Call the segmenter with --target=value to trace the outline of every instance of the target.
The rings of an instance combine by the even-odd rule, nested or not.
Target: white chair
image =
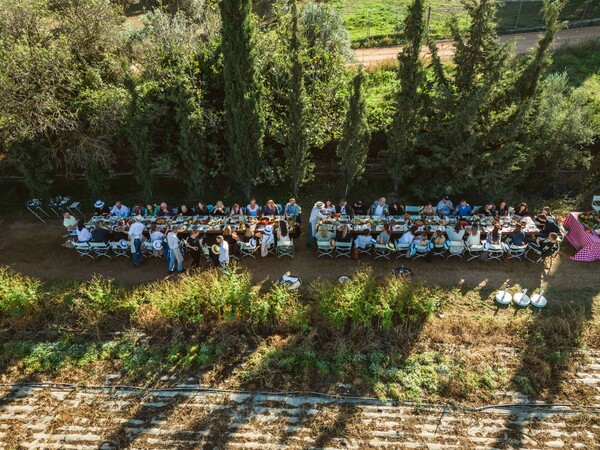
[[[443,258],[445,258],[445,250],[446,252],[445,244],[441,244],[441,245],[434,244],[434,249],[433,256],[440,256]],[[457,255],[455,256],[459,256],[461,255]]]
[[[481,254],[484,250],[484,246],[482,245],[472,245],[468,247],[469,258],[466,262],[476,259],[480,258]]]
[[[405,211],[407,214],[414,215],[420,215],[422,212],[422,207],[418,206],[406,206]]]
[[[121,246],[119,242],[110,242],[109,244],[112,250],[116,257],[124,257],[128,259],[129,259],[129,255],[130,251],[129,247],[125,247]]]
[[[462,255],[464,254],[465,250],[465,245],[463,241],[449,241],[449,245],[448,252],[449,252],[448,259],[452,257],[457,257],[462,260]]]
[[[595,211],[600,212],[600,195],[595,195],[593,198],[591,206]]]
[[[359,249],[359,255],[362,254],[371,255],[371,251],[373,244],[371,241],[367,242],[362,246],[360,245],[359,244],[358,238],[354,240],[354,247]]]
[[[249,243],[243,242],[239,242],[239,247],[242,258],[247,257],[251,257],[255,259],[256,259],[255,253],[256,254],[260,247],[259,245],[250,245]]]
[[[333,255],[334,247],[332,246],[330,241],[320,240],[322,241],[317,241],[317,247],[318,251],[317,255],[319,259],[320,257],[324,256],[328,256],[332,258],[333,258]]]
[[[527,244],[521,245],[523,246],[510,245],[508,251],[509,255],[508,259],[515,259],[522,260],[526,253],[528,248]]]
[[[107,243],[103,242],[91,242],[90,245],[96,259],[100,258],[101,257],[105,257],[109,259],[113,259],[108,255],[109,250],[111,250],[111,246]]]
[[[410,244],[404,244],[396,243],[396,250],[398,254],[396,258],[396,259],[405,258],[409,258]]]
[[[387,244],[375,244],[375,251],[374,249],[375,258],[373,259],[383,258],[389,260],[392,253],[394,249],[389,247]]]
[[[92,254],[92,247],[91,247],[89,242],[72,242],[74,247],[77,252],[81,257],[86,256],[91,257],[89,258],[94,259],[94,257]]]
[[[414,248],[416,252],[414,253],[413,258],[414,260],[425,257],[429,252],[430,251],[430,247],[429,245],[425,245],[423,246],[418,243],[412,243],[414,244]]]
[[[294,249],[295,251],[293,240],[290,239],[290,242],[282,243],[284,242],[278,241],[277,244],[277,257],[280,258],[284,256],[288,256],[292,258],[293,260],[294,256]]]
[[[350,255],[352,247],[352,242],[337,242],[336,244],[335,253],[335,257],[346,257],[351,258]]]
[[[504,248],[503,244],[489,244],[489,245],[487,249],[488,255],[484,262],[486,262],[495,260],[496,261],[501,261],[501,259],[504,254]]]

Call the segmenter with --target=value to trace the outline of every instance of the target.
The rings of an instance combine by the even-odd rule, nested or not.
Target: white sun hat
[[[103,201],[99,200],[97,200],[94,204],[94,208],[100,208],[104,207],[105,203]]]
[[[161,250],[163,246],[163,245],[162,241],[158,240],[155,240],[152,244],[153,249],[156,250]]]
[[[129,246],[129,242],[127,240],[123,239],[122,238],[119,242],[119,246],[123,249],[127,249]]]

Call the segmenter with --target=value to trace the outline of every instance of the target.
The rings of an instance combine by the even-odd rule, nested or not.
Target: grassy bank
[[[593,401],[593,390],[572,381],[577,364],[585,362],[586,352],[599,350],[600,326],[597,318],[600,295],[591,291],[548,292],[553,302],[544,311],[497,309],[486,289],[428,287],[392,278],[378,279],[365,268],[345,286],[316,281],[299,292],[291,292],[279,285],[253,285],[247,272],[235,270],[229,276],[214,272],[195,273],[142,286],[122,286],[98,277],[88,283],[44,284],[3,269],[0,273],[0,321],[2,332],[0,366],[3,381],[55,381],[101,385],[108,380],[148,386],[198,382],[205,386],[248,389],[309,390],[342,394],[357,394],[416,401],[446,401],[476,404],[498,401],[506,390],[548,400],[563,399],[581,404]]]

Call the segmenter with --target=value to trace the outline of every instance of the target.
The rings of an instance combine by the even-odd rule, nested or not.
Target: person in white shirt
[[[261,256],[264,257],[268,256],[269,249],[274,243],[274,238],[273,231],[271,226],[266,226],[262,232],[261,245]]]
[[[467,237],[467,244],[469,247],[482,245],[481,242],[481,234],[478,228],[477,224],[473,224],[469,233]]]
[[[312,245],[313,239],[317,231],[318,224],[320,219],[325,219],[328,217],[320,211],[324,208],[324,203],[318,200],[313,207],[309,219],[309,230],[308,237],[306,242],[306,246],[309,247]]]
[[[91,232],[85,227],[84,220],[80,219],[77,224],[77,238],[78,242],[87,242],[91,241],[92,237]]]
[[[145,260],[142,251],[142,242],[143,232],[145,227],[142,221],[143,217],[139,215],[135,217],[135,221],[130,227],[128,232],[133,258],[133,263],[135,268],[139,267],[138,266],[138,262],[141,263]]]
[[[455,226],[453,227],[447,227],[446,229],[446,233],[448,237],[448,240],[452,242],[462,242],[465,234],[465,231],[459,221],[457,221]]]
[[[279,220],[279,226],[277,230],[277,244],[280,245],[288,245],[292,243],[291,238],[290,240],[288,229],[287,222],[283,220]]]
[[[121,201],[116,201],[115,205],[113,207],[110,212],[112,216],[123,217],[128,217],[129,215],[129,208],[123,204],[122,203]]]
[[[156,224],[152,224],[150,234],[150,241],[152,244],[157,241],[163,241],[165,237],[164,233],[157,230]],[[162,249],[164,259],[167,260],[169,259],[169,255],[168,246],[163,244],[163,251]],[[160,256],[159,250],[154,250],[155,256]]]
[[[415,238],[415,234],[417,233],[418,229],[418,227],[413,225],[409,230],[404,233],[403,234],[397,241],[398,244],[412,244]]]
[[[374,239],[370,237],[370,231],[367,229],[365,229],[362,234],[359,235],[355,240],[355,246],[361,249],[365,249],[368,245],[372,245],[374,243]]]
[[[183,269],[183,256],[181,252],[180,245],[180,241],[177,235],[177,227],[174,227],[167,235],[167,242],[169,249],[170,260],[169,261],[169,273],[174,273],[175,265],[175,261],[177,261],[177,272],[181,273]]]
[[[371,207],[371,215],[374,216],[388,216],[389,214],[389,205],[387,205],[385,197],[380,197],[379,201],[375,201]]]
[[[222,235],[218,235],[217,238],[217,242],[219,245],[219,263],[221,267],[226,268],[229,263],[229,245],[224,239]]]
[[[76,229],[77,225],[77,221],[75,217],[71,216],[69,212],[65,212],[63,215],[64,219],[63,220],[63,226],[67,229],[68,233],[62,237],[67,237],[70,235],[70,231],[72,231]]]

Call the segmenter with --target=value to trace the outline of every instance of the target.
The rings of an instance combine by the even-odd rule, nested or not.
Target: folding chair
[[[389,260],[392,253],[392,249],[385,244],[375,244],[375,248],[374,252],[375,254],[375,258],[373,259],[383,258]]]
[[[317,241],[317,245],[318,251],[317,255],[319,259],[322,256],[328,256],[332,258],[333,258],[333,255],[334,247],[332,246],[330,241]]]
[[[420,215],[422,212],[422,207],[418,206],[406,206],[405,211],[407,214],[414,215]]]
[[[533,245],[530,245],[528,250],[525,254],[525,258],[531,262],[535,264],[545,261],[546,258],[553,258],[557,256],[559,252],[560,248],[557,241],[557,245],[550,249],[543,251],[537,246]]]
[[[260,249],[260,246],[258,245],[251,246],[247,243],[243,242],[239,242],[240,253],[241,253],[242,258],[247,257],[251,257],[255,259],[256,259],[256,255],[255,257],[256,252]]]
[[[84,214],[80,211],[79,206],[80,206],[80,202],[74,202],[67,206],[66,205],[67,210],[75,217],[77,217],[77,216],[74,211],[76,211],[81,215],[79,216],[84,217]]]
[[[396,250],[398,254],[396,258],[397,259],[399,259],[403,257],[405,258],[409,258],[410,244],[404,244],[396,243]]]
[[[352,247],[352,242],[338,242],[336,243],[335,252],[335,257],[346,257],[351,258],[350,255]]]
[[[480,205],[478,206],[474,206],[472,209],[472,214],[477,214],[480,209],[484,206]]]
[[[528,244],[526,244],[521,246],[511,245],[509,246],[508,255],[508,260],[513,259],[522,260],[526,253],[528,248]]]
[[[466,262],[476,259],[480,258],[481,253],[485,250],[483,245],[472,245],[468,247],[469,258]]]
[[[361,254],[365,254],[370,256],[371,254],[372,245],[374,245],[370,242],[366,243],[364,247],[357,245],[357,241],[355,238],[354,247],[359,249],[359,255]]]
[[[283,243],[279,241],[278,241],[276,250],[277,252],[277,257],[280,258],[284,256],[288,256],[292,258],[293,260],[294,256],[294,249],[295,251],[293,240],[289,240],[291,241],[288,243]]]
[[[51,198],[48,204],[49,208],[55,213],[57,217],[61,217],[65,211],[66,205],[71,200],[67,197],[63,198],[62,196],[57,196],[56,198]]]
[[[88,242],[72,242],[74,247],[77,252],[81,257],[86,256],[91,257],[89,258],[94,259],[94,257],[92,254],[92,248]]]
[[[434,249],[433,256],[440,256],[445,259],[445,253],[446,249],[445,244],[440,245],[434,244]],[[456,255],[459,256],[460,258],[460,255]]]
[[[449,253],[448,258],[449,259],[452,257],[457,257],[462,260],[462,256],[465,251],[465,244],[461,241],[449,241],[448,250]],[[483,245],[482,248],[483,250]]]
[[[283,208],[281,204],[276,204],[276,207],[279,213],[279,215],[281,215],[283,211]]]
[[[32,199],[26,203],[26,206],[27,210],[44,223],[46,223],[44,219],[41,216],[42,213],[46,215],[49,219],[50,215],[42,208],[42,201],[38,199]]]
[[[485,260],[485,262],[492,261],[492,260],[501,261],[502,257],[504,254],[504,248],[503,244],[491,244],[488,246],[487,253],[488,251],[488,256]]]
[[[112,259],[108,254],[108,253],[111,248],[111,247],[108,243],[102,242],[91,242],[90,244],[91,248],[94,253],[94,257],[97,259],[101,257],[107,257],[108,259]]]
[[[416,243],[415,242],[414,247],[415,252],[413,256],[413,260],[414,260],[425,257],[429,252],[430,251],[430,247],[429,245],[421,246],[420,244]]]
[[[595,195],[593,198],[591,206],[595,211],[600,212],[600,195]]]
[[[125,257],[129,260],[129,254],[130,250],[128,245],[128,247],[122,247],[119,242],[110,242],[109,244],[112,250],[116,257]]]

